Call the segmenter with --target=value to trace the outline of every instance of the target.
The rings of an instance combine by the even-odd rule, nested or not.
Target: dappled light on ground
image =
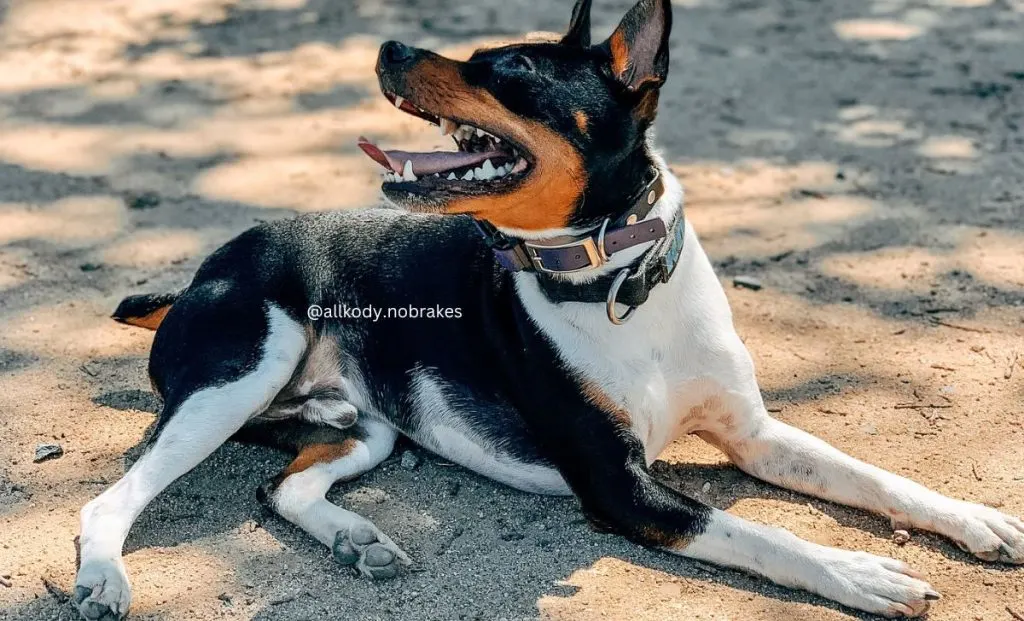
[[[740,333],[752,351],[770,411],[853,454],[955,496],[1024,514],[1024,187],[1024,4],[1019,0],[878,0],[871,3],[677,0],[671,76],[661,99],[657,144],[687,189],[687,213],[726,286]],[[12,587],[0,587],[0,620],[70,619],[61,598],[72,586],[78,508],[124,473],[159,408],[144,370],[152,334],[112,323],[107,316],[125,294],[180,289],[211,250],[255,223],[305,212],[374,204],[380,188],[376,168],[354,145],[360,135],[413,151],[448,144],[433,127],[397,112],[378,94],[373,69],[379,43],[393,37],[465,59],[476,47],[565,28],[571,2],[362,0],[16,0],[0,6],[0,450],[0,549]],[[368,476],[332,491],[331,499],[371,518],[414,556],[416,572],[388,584],[354,580],[333,563],[326,548],[257,507],[254,489],[287,463],[286,455],[230,443],[167,491],[144,513],[126,545],[137,619],[481,618],[608,619],[864,619],[861,614],[727,570],[680,561],[589,530],[574,500],[526,496],[426,456],[419,470],[405,470],[394,457]],[[974,563],[947,541],[915,533],[907,546],[896,546],[884,520],[760,484],[727,465],[721,453],[695,438],[671,444],[653,468],[658,477],[705,502],[822,543],[897,557],[926,572],[944,597],[929,618],[935,621],[1006,617],[1006,605],[1024,613],[1019,573]],[[595,8],[595,38],[606,36],[630,2],[623,0]],[[61,443],[62,458],[33,464],[36,444]],[[731,288],[738,274],[761,280],[761,291]]]

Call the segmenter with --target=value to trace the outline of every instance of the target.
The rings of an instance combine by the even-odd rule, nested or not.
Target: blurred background
[[[751,347],[772,412],[855,455],[950,494],[1024,514],[1024,93],[1024,0],[686,0],[676,2],[671,72],[660,103],[658,145],[688,191],[687,212],[726,285],[740,333]],[[378,201],[377,167],[354,146],[361,133],[401,147],[426,148],[443,143],[436,129],[396,111],[378,94],[372,69],[378,45],[389,38],[463,57],[478,45],[566,28],[572,0],[0,0],[0,620],[77,619],[66,600],[73,581],[77,510],[121,475],[158,408],[144,371],[151,333],[114,324],[106,318],[123,295],[183,287],[206,254],[254,223],[313,210],[358,208]],[[415,558],[414,574],[382,585],[353,579],[311,538],[258,508],[254,489],[288,460],[269,449],[228,445],[150,505],[133,530],[126,548],[135,619],[432,619],[829,620],[870,618],[735,572],[660,555],[588,529],[573,499],[538,498],[501,487],[409,446],[364,479],[336,487],[330,498],[373,519]],[[752,481],[699,441],[686,439],[671,446],[654,468],[667,483],[712,504],[822,543],[898,557],[926,573],[943,596],[931,620],[1012,620],[1024,612],[1022,572],[978,563],[942,539],[918,533],[900,547],[885,520]],[[630,0],[595,1],[595,39],[604,39],[631,4]],[[59,444],[63,455],[35,463],[37,446]],[[758,280],[761,290],[732,288],[737,275]],[[421,459],[414,469],[398,462],[405,449]]]

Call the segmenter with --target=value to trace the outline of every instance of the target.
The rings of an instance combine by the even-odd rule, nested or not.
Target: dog
[[[209,257],[181,293],[127,297],[113,316],[124,323],[156,329],[148,371],[164,405],[145,451],[123,478],[81,509],[80,563],[73,598],[84,619],[123,619],[132,599],[121,550],[132,523],[154,497],[232,437],[294,450],[295,460],[258,491],[265,504],[333,550],[335,560],[370,578],[392,578],[412,559],[371,521],[325,500],[331,485],[357,477],[386,460],[400,434],[444,458],[516,489],[545,494],[574,494],[592,525],[671,554],[743,570],[860,610],[890,617],[920,617],[939,596],[920,574],[897,560],[818,545],[712,508],[661,484],[648,467],[669,442],[693,433],[721,450],[744,472],[784,488],[889,516],[893,523],[940,533],[984,561],[1024,564],[1024,522],[988,507],[953,499],[855,459],[767,414],[750,356],[734,329],[726,295],[683,212],[682,186],[652,147],[652,129],[669,66],[670,0],[640,0],[605,42],[591,43],[590,0],[578,0],[564,38],[481,49],[464,63],[393,41],[381,45],[376,69],[382,93],[399,110],[435,124],[459,149],[425,154],[386,150],[363,138],[359,148],[384,168],[383,194],[397,209],[324,213],[264,224],[240,234]],[[379,309],[351,319],[348,309]]]

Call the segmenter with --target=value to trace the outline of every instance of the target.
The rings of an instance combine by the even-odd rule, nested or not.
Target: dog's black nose
[[[397,65],[407,62],[415,56],[415,50],[397,41],[388,41],[382,45],[379,59],[382,64],[389,65]]]

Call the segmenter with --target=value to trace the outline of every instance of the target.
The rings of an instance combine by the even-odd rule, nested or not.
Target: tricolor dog
[[[671,554],[737,568],[856,608],[891,617],[922,615],[939,595],[918,572],[893,559],[816,545],[780,529],[751,523],[680,494],[652,477],[648,467],[665,447],[683,434],[696,434],[724,452],[743,471],[782,487],[889,516],[894,523],[940,533],[985,561],[1024,564],[1024,522],[993,509],[950,498],[855,459],[766,413],[749,353],[734,330],[727,299],[694,232],[684,219],[682,187],[652,147],[652,129],[669,66],[670,0],[641,0],[605,42],[590,42],[590,0],[579,0],[564,39],[480,49],[465,63],[391,41],[381,47],[377,66],[380,88],[390,103],[454,136],[455,151],[420,153],[386,150],[365,139],[360,147],[384,169],[383,194],[401,209],[322,213],[257,226],[227,243],[203,263],[189,286],[177,294],[128,297],[114,315],[121,321],[156,329],[148,370],[164,406],[147,449],[123,478],[83,508],[75,602],[86,619],[119,619],[127,614],[132,596],[121,556],[127,532],[149,501],[233,436],[294,450],[295,460],[259,491],[268,506],[333,550],[336,560],[372,578],[392,577],[412,559],[369,520],[325,500],[332,484],[359,476],[387,459],[399,434],[445,458],[522,491],[575,495],[592,524]],[[458,318],[309,320],[310,307],[459,309]]]

